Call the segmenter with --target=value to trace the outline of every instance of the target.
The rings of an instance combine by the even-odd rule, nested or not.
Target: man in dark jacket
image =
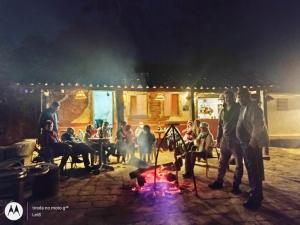
[[[68,159],[71,154],[71,148],[68,144],[60,142],[57,135],[55,131],[53,131],[53,123],[51,120],[47,120],[44,127],[41,135],[39,139],[39,144],[41,145],[42,149],[41,148],[41,153],[45,158],[46,161],[50,161],[54,159],[53,158],[58,156],[62,156],[62,159],[59,166],[61,174],[63,174],[63,169]]]
[[[239,141],[236,136],[236,130],[237,122],[239,117],[240,109],[240,105],[235,102],[235,96],[233,92],[229,90],[226,90],[223,95],[225,101],[224,106],[220,113],[219,122],[219,126],[217,140],[217,145],[220,146],[221,157],[219,162],[218,175],[217,179],[211,184],[208,186],[213,189],[219,189],[223,187],[223,180],[227,169],[229,164],[230,157],[233,155],[236,163],[236,167],[234,177],[232,192],[234,194],[238,194],[241,192],[239,188],[243,174],[243,161],[242,152]]]
[[[62,142],[65,143],[66,143],[72,146],[72,161],[75,162],[83,162],[78,160],[78,155],[82,155],[85,168],[86,168],[86,170],[90,171],[94,169],[97,169],[97,167],[90,167],[89,154],[95,154],[94,150],[86,144],[77,139],[74,134],[74,129],[70,128],[67,128],[67,132],[63,133],[61,137]]]

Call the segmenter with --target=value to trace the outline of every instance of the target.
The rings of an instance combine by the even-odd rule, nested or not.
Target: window
[[[203,97],[205,98],[200,97],[199,99],[198,97],[198,118],[201,119],[214,119],[218,118],[220,111],[220,110],[222,107],[222,106],[217,98],[207,97],[209,98]]]
[[[140,95],[134,95],[130,96],[130,115],[143,115],[143,116],[147,115],[148,108],[147,105],[147,96],[146,94],[142,94]]]
[[[179,114],[179,95],[177,94],[167,94],[165,95],[164,108],[164,115],[167,116],[178,116]]]
[[[130,114],[132,115],[136,115],[137,113],[137,96],[130,96]]]
[[[276,107],[277,105],[277,110],[280,111],[287,111],[288,109],[288,99],[286,98],[279,98],[277,99],[277,103]]]

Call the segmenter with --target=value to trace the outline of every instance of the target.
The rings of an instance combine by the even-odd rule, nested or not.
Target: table
[[[103,143],[111,141],[110,140],[110,138],[102,138],[92,137],[94,138],[89,138],[89,142],[90,141],[99,143],[100,146],[100,150],[97,155],[96,153],[95,155],[99,156],[99,166],[103,165],[101,164],[106,164],[103,161],[103,157],[102,159],[103,153]],[[90,160],[92,161],[92,166],[94,163],[94,159]]]

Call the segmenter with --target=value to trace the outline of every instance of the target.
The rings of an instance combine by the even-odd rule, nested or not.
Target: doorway
[[[102,126],[103,121],[104,122],[108,122],[111,126],[113,123],[113,95],[112,91],[93,91],[93,115],[95,126],[96,127]]]

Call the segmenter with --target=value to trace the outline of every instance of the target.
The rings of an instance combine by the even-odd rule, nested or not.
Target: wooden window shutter
[[[148,110],[147,99],[147,95],[145,94],[140,94],[142,95],[137,95],[137,99],[136,101],[137,105],[136,109],[137,107],[137,114],[140,115],[147,115]]]
[[[277,108],[277,111],[285,111],[289,110],[288,103],[288,99],[286,98],[278,98],[277,101],[277,106],[276,104]]]
[[[177,94],[172,94],[171,97],[171,114],[172,116],[176,116],[179,115],[179,95]]]
[[[132,115],[136,115],[137,113],[137,96],[130,96],[130,114]]]

